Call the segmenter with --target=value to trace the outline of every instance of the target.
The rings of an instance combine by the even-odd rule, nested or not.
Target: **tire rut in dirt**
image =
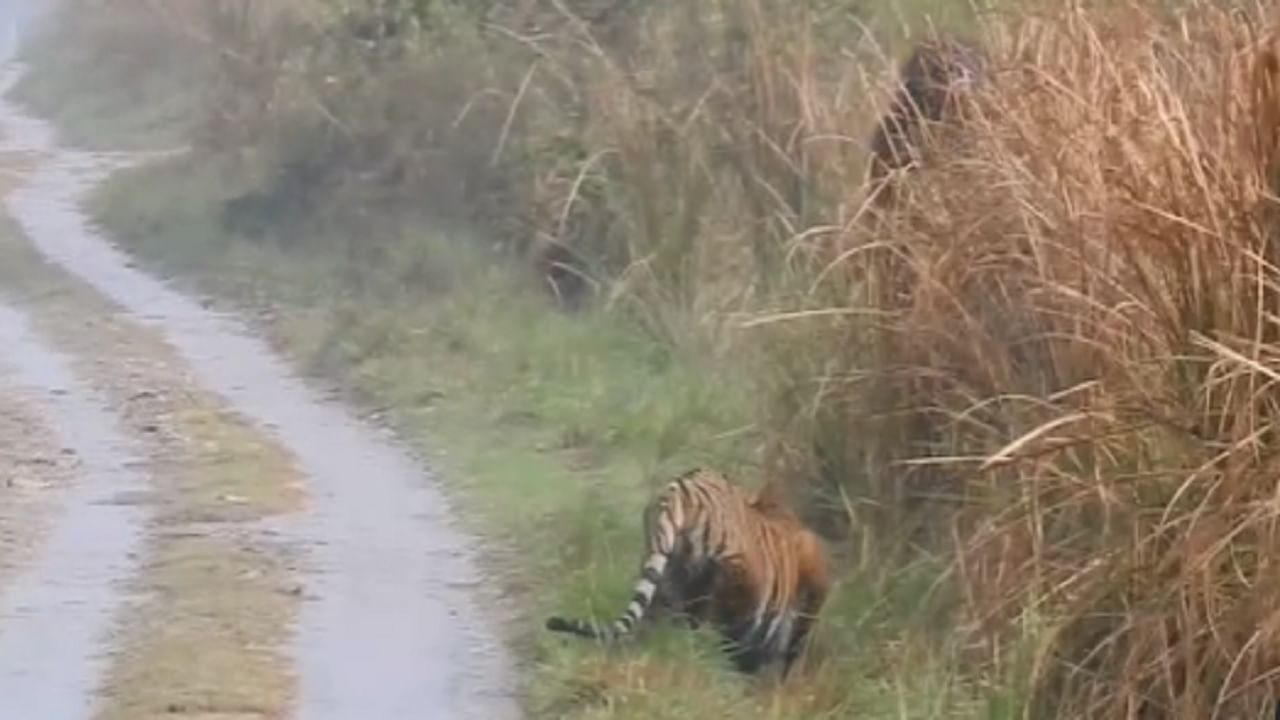
[[[0,125],[8,133],[9,150],[46,152],[50,155],[9,199],[8,208],[42,255],[130,311],[137,321],[160,329],[195,371],[199,381],[291,451],[307,480],[313,506],[305,519],[286,529],[309,546],[308,602],[303,606],[295,653],[300,680],[298,716],[311,720],[475,717],[496,720],[519,716],[509,661],[491,617],[476,606],[476,595],[466,589],[483,581],[468,548],[471,541],[455,528],[443,494],[414,458],[380,432],[358,422],[339,404],[324,400],[303,383],[258,340],[229,318],[219,317],[132,266],[128,258],[95,232],[77,205],[80,195],[112,169],[104,157],[59,150],[50,143],[48,128],[0,102]]]
[[[119,587],[136,572],[136,556],[142,540],[143,510],[113,502],[117,495],[142,489],[145,481],[132,470],[137,451],[97,393],[74,378],[65,358],[44,346],[31,332],[25,317],[13,309],[0,304],[0,346],[7,348],[0,366],[13,382],[46,399],[40,408],[62,445],[73,450],[79,461],[74,483],[65,497],[59,520],[29,566],[14,576],[0,608],[0,691],[7,717],[85,719],[92,712],[111,624],[124,603]]]

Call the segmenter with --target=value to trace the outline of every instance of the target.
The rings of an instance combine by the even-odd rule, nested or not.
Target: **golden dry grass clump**
[[[1019,652],[1036,698],[1032,717],[1262,717],[1276,702],[1280,655],[1280,231],[1274,198],[1280,52],[1263,11],[1229,11],[1201,2],[1172,17],[1129,2],[1100,10],[1071,9],[987,27],[993,64],[989,84],[972,98],[964,129],[899,189],[894,210],[851,233],[840,273],[880,317],[868,363],[878,392],[858,395],[882,433],[883,460],[868,474],[945,512],[945,517],[974,653],[997,667]]]

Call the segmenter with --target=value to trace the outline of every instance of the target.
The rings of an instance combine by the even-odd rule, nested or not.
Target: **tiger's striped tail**
[[[659,550],[650,554],[645,563],[640,578],[634,586],[632,598],[625,610],[619,618],[610,623],[603,625],[590,621],[571,618],[552,617],[547,620],[546,627],[550,631],[570,634],[610,642],[631,633],[649,610],[669,558],[667,553]]]

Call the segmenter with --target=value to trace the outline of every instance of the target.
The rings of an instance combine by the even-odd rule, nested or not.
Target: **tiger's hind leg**
[[[780,680],[785,681],[793,664],[801,653],[804,639],[808,634],[813,621],[792,609],[777,615],[766,616],[759,624],[749,621],[737,625],[724,632],[724,649],[736,670],[747,675],[758,675],[768,667],[779,667]]]
[[[802,654],[813,627],[817,620],[817,616],[825,597],[825,588],[820,590],[802,592],[795,617],[791,635],[787,640],[787,645],[783,660],[782,679],[786,680],[796,662]]]
[[[744,643],[728,642],[725,649],[729,655],[733,665],[738,672],[747,675],[756,675],[768,661],[767,653],[763,649]]]
[[[813,625],[814,619],[806,614],[801,614],[796,618],[792,636],[790,639],[784,655],[781,673],[781,677],[785,681],[790,675],[795,663],[803,653],[805,642]]]
[[[740,620],[720,625],[723,650],[737,671],[747,675],[756,675],[775,655],[763,637],[764,631],[771,619],[766,617],[762,623],[757,623],[749,617],[745,620]]]

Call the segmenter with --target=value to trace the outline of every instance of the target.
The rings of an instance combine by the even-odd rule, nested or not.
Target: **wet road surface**
[[[94,392],[78,382],[61,356],[47,348],[30,331],[25,317],[14,309],[0,304],[0,379],[6,386],[19,386],[42,398],[43,425],[54,432],[57,444],[79,459],[71,488],[59,498],[57,523],[27,566],[16,573],[0,602],[0,718],[81,718],[89,715],[111,623],[121,603],[120,587],[136,568],[136,553],[141,541],[142,509],[115,502],[115,497],[142,488],[142,480],[130,469],[137,454],[120,430],[118,420]]]
[[[325,398],[300,380],[235,318],[218,315],[138,269],[93,228],[78,204],[84,193],[127,158],[58,149],[47,125],[0,101],[0,151],[38,155],[34,167],[7,197],[6,209],[41,255],[127,311],[132,321],[157,329],[190,367],[197,381],[291,453],[305,481],[307,511],[274,528],[304,547],[303,603],[290,652],[298,679],[295,717],[302,720],[503,719],[518,717],[511,664],[492,618],[479,607],[475,590],[483,580],[470,549],[471,540],[454,526],[444,496],[421,464],[383,431],[358,422],[346,408]],[[0,617],[0,697],[7,714],[14,692],[29,691],[33,703],[82,702],[92,686],[93,670],[67,671],[61,690],[15,679],[8,671],[24,664],[54,664],[48,648],[22,646],[24,633],[35,633],[36,619]],[[76,577],[75,569],[57,564],[65,547],[97,536],[97,524],[113,522],[103,551],[126,556],[130,512],[91,505],[101,520],[68,511],[49,542],[47,559],[35,564],[34,577]],[[57,621],[56,600],[79,600],[80,593],[38,581],[33,588],[41,621]],[[20,318],[0,312],[0,342],[30,349],[16,356],[39,353],[33,340],[20,332]],[[110,427],[109,417],[94,416],[87,407],[62,408],[93,427],[86,440]],[[69,633],[64,652],[94,655],[92,632]],[[36,703],[41,713],[22,713],[21,718],[86,718],[81,704],[64,712]],[[110,611],[115,598],[86,594],[92,612],[81,613],[87,623]],[[11,64],[0,88],[6,92],[22,69]],[[93,490],[130,481],[109,473]],[[72,419],[56,418],[61,427],[77,427]],[[121,465],[113,455],[103,460],[104,467]],[[32,366],[57,367],[42,360]]]

